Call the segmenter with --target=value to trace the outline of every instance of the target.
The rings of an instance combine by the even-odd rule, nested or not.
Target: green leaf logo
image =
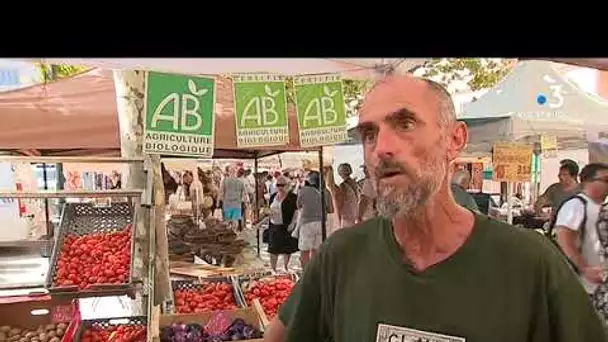
[[[275,97],[280,93],[280,89],[277,89],[274,93],[268,84],[266,84],[264,88],[266,95],[267,95],[271,97]]]
[[[196,84],[193,80],[189,79],[188,82],[188,87],[190,92],[194,95],[199,97],[205,95],[208,91],[208,89],[204,89],[197,90],[197,88]]]
[[[331,98],[331,97],[335,96],[338,92],[338,90],[336,90],[332,92],[326,84],[323,88],[323,91],[326,96]]]

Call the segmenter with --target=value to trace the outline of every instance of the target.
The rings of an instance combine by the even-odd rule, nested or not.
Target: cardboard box
[[[72,342],[80,317],[80,313],[77,300],[73,300],[64,298],[52,298],[47,295],[34,296],[12,297],[6,297],[0,298],[0,325],[6,325],[26,329],[35,329],[41,325],[64,323],[69,324],[61,341],[64,342]]]
[[[160,328],[176,323],[183,323],[187,324],[192,323],[197,323],[203,326],[208,322],[214,313],[215,312],[207,312],[203,313],[170,315],[161,315],[159,324]],[[252,308],[244,308],[235,310],[223,311],[223,312],[232,319],[241,318],[248,324],[250,324],[259,329],[260,329],[260,318],[256,311]],[[263,339],[252,339],[245,341],[249,342],[263,342]]]

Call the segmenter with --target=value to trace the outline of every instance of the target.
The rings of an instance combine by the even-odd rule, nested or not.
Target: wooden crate
[[[215,312],[203,312],[205,313],[170,315],[161,315],[159,322],[159,326],[160,328],[179,322],[187,324],[192,323],[197,323],[203,326],[208,322]],[[232,319],[241,318],[248,324],[250,324],[259,329],[261,329],[260,318],[256,310],[252,308],[242,308],[240,309],[223,311],[226,315]],[[263,342],[263,339],[252,339],[245,341],[249,342]]]

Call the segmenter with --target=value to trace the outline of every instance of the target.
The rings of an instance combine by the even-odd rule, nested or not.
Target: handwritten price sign
[[[509,143],[498,143],[494,145],[492,162],[494,167],[494,180],[502,182],[526,182],[530,180],[532,170],[531,166],[533,150],[531,146]]]
[[[205,326],[205,330],[212,336],[218,336],[222,334],[231,326],[232,320],[226,313],[221,311],[213,313],[213,314],[208,322]]]
[[[74,312],[72,305],[66,305],[64,306],[57,306],[53,308],[52,313],[52,322],[55,323],[61,323],[70,322],[72,319]]]

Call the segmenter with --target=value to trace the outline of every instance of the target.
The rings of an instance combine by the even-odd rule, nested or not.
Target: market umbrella
[[[275,73],[289,75],[335,73],[341,73],[344,78],[357,79],[368,79],[392,73],[405,73],[431,60],[423,58],[414,59],[396,58],[354,58],[336,59],[314,58],[100,58],[50,58],[46,59],[24,59],[29,61],[53,64],[60,64],[79,65],[111,69],[150,70],[165,72],[199,75],[215,75],[262,72],[267,73]]]
[[[533,60],[519,62],[501,82],[474,102],[467,105],[463,112],[459,115],[459,119],[466,121],[470,128],[469,152],[490,152],[494,141],[501,140],[520,141],[528,139],[534,140],[540,133],[558,137],[561,149],[575,149],[586,144],[585,132],[590,125],[607,128],[606,114],[608,110],[608,101],[600,97],[583,91],[558,72],[552,62]]]

